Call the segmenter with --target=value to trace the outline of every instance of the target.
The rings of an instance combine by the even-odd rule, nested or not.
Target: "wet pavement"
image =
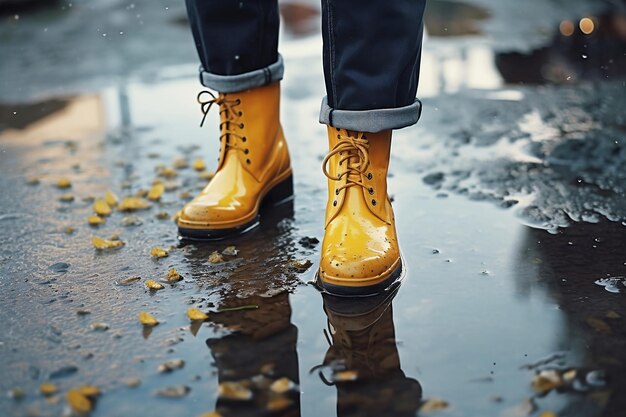
[[[579,38],[563,35],[563,21],[603,15],[596,2],[575,1],[566,12],[554,2],[541,2],[542,15],[525,26],[509,16],[517,6],[483,0],[469,3],[431,2],[420,93],[426,107],[419,125],[396,132],[389,181],[407,273],[400,287],[365,301],[338,300],[320,293],[313,285],[323,227],[326,182],[319,165],[326,151],[325,131],[316,121],[323,88],[316,8],[290,4],[282,8],[288,20],[281,50],[288,66],[283,86],[283,124],[292,154],[296,196],[293,203],[265,210],[259,228],[233,240],[207,243],[178,241],[172,215],[205,184],[217,156],[216,129],[200,128],[195,57],[179,4],[136,2],[149,29],[133,34],[127,3],[110,0],[91,7],[77,1],[75,13],[50,9],[2,17],[0,51],[32,50],[1,66],[0,105],[0,228],[0,393],[0,414],[10,416],[58,416],[87,405],[93,416],[199,416],[217,409],[221,416],[417,416],[622,416],[626,407],[626,306],[626,228],[624,74],[620,66],[626,40],[617,14],[596,19],[603,22],[581,58]],[[126,213],[114,208],[102,225],[88,225],[95,201],[111,191],[119,198],[147,195],[155,181],[164,185],[165,192],[147,208]],[[87,33],[85,25],[110,8],[102,24],[136,37],[128,44],[109,45],[104,37],[75,40],[72,33]],[[76,44],[65,49],[41,34],[18,40],[41,21]],[[47,48],[47,81],[22,61]],[[93,236],[124,242],[120,248],[99,250],[92,246]],[[152,36],[159,40],[160,55],[146,53],[144,41]],[[189,320],[190,307],[209,314],[205,321]],[[149,312],[160,324],[141,325],[139,313]],[[91,54],[95,45],[111,65],[103,66]],[[169,252],[165,258],[150,256],[155,246]],[[73,54],[90,62],[83,67],[65,54]],[[161,290],[147,289],[148,279],[164,286]],[[522,68],[546,68],[531,77]],[[208,166],[206,171],[195,170],[198,158]],[[183,279],[166,279],[173,268]],[[102,393],[87,392],[85,386],[96,386]]]

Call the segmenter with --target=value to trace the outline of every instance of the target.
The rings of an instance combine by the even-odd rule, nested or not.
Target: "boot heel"
[[[269,204],[274,206],[279,205],[292,199],[293,199],[293,180],[291,174],[290,176],[272,188],[265,196],[263,202],[265,204]]]

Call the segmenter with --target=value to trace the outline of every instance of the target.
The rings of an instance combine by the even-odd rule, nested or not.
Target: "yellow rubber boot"
[[[318,283],[330,293],[340,295],[371,295],[385,289],[400,276],[402,269],[392,207],[387,192],[387,174],[391,142],[391,131],[375,133],[350,132],[328,126],[328,131],[330,151],[323,162],[323,170],[328,179],[329,196],[326,209],[325,230],[318,276]]]
[[[280,86],[278,82],[270,85],[236,93],[220,94],[216,97],[208,92],[203,92],[197,97],[202,105],[205,117],[212,105],[217,104],[220,110],[220,150],[217,169],[213,178],[200,194],[183,208],[178,219],[179,232],[182,237],[200,239],[218,239],[246,231],[258,224],[260,206],[266,202],[279,203],[290,199],[293,193],[292,174],[287,146],[279,120],[280,96]],[[214,98],[206,101],[202,100],[205,94]]]

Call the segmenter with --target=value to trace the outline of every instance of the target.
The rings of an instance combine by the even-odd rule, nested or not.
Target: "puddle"
[[[0,392],[0,409],[5,416],[61,416],[67,392],[88,384],[101,388],[92,416],[201,415],[217,409],[222,416],[392,416],[526,416],[550,411],[560,416],[621,416],[626,404],[621,392],[626,385],[624,322],[626,312],[621,295],[597,285],[626,275],[626,229],[622,215],[621,147],[603,139],[621,136],[617,83],[545,88],[509,86],[493,60],[496,53],[485,35],[428,38],[424,55],[425,112],[421,124],[397,132],[389,181],[407,273],[398,291],[359,303],[338,302],[310,285],[317,267],[326,193],[320,162],[326,151],[325,130],[316,123],[322,86],[318,38],[295,31],[283,47],[288,70],[283,86],[283,125],[292,151],[296,201],[264,212],[259,228],[230,242],[179,242],[171,217],[207,180],[191,166],[199,158],[212,170],[217,150],[216,129],[198,127],[201,116],[195,98],[199,87],[191,64],[163,68],[155,79],[131,78],[100,84],[81,94],[68,94],[87,80],[53,83],[66,93],[58,96],[47,89],[39,100],[3,105],[0,132],[0,188],[5,196],[0,207],[3,235],[0,245]],[[164,194],[147,209],[128,214],[113,210],[102,225],[88,225],[94,201],[112,190],[119,198],[146,193],[157,178],[164,184]],[[479,18],[485,34],[494,29],[503,9],[488,7],[489,13],[467,6],[460,17]],[[109,239],[117,235],[124,247],[99,252],[90,245],[93,235]],[[147,312],[160,323],[147,328],[139,323],[139,313]],[[5,85],[7,103],[20,102],[20,91]],[[189,321],[190,307],[208,314],[207,321]],[[42,396],[40,384],[53,382],[59,393]],[[596,89],[603,99],[599,114],[590,109]],[[316,18],[310,8],[292,12],[304,21]],[[149,255],[153,247],[167,248],[168,256],[156,258]],[[146,280],[162,284],[163,290],[148,290]],[[596,149],[595,159],[585,158],[584,147]],[[566,166],[581,167],[571,181]],[[212,113],[205,126],[217,126],[217,114]],[[221,263],[208,261],[215,251],[223,255]],[[182,280],[166,280],[173,267]],[[69,188],[58,188],[62,179],[69,179]],[[564,211],[567,227],[557,227]]]

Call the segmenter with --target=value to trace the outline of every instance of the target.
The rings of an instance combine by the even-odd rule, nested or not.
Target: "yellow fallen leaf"
[[[81,414],[86,414],[91,411],[93,406],[91,401],[87,397],[76,390],[69,390],[66,396],[67,401],[70,406],[76,413]]]
[[[183,368],[185,364],[185,361],[181,359],[173,359],[165,362],[161,364],[157,367],[158,372],[163,373],[169,373],[179,369]]]
[[[127,278],[115,281],[115,284],[121,286],[127,286],[131,285],[136,282],[140,280],[141,280],[141,278],[137,276],[132,276]]]
[[[234,246],[227,246],[222,252],[223,255],[232,256],[236,256],[239,252],[239,250]]]
[[[205,180],[210,181],[214,176],[215,175],[214,172],[204,171],[199,174],[199,178]]]
[[[160,220],[165,220],[169,218],[170,217],[168,213],[166,212],[160,212],[156,214],[155,217]]]
[[[247,387],[243,383],[234,381],[236,382],[223,382],[218,385],[218,397],[222,399],[234,401],[248,401],[252,399],[253,395],[252,391]]]
[[[74,233],[76,229],[74,227],[70,226],[67,226],[63,228],[63,232],[66,234],[70,234]]]
[[[107,203],[108,205],[112,207],[116,206],[119,200],[117,196],[111,191],[107,191],[105,194],[104,199]]]
[[[141,383],[141,380],[138,378],[130,378],[124,381],[124,383],[130,388],[134,388],[138,387]]]
[[[97,199],[93,204],[93,209],[95,213],[101,216],[106,216],[110,215],[112,211],[111,208],[107,202],[103,199]]]
[[[545,370],[534,376],[532,383],[532,386],[535,391],[540,394],[544,394],[562,385],[562,380],[560,375],[557,371],[553,370]]]
[[[70,188],[72,185],[71,181],[67,178],[64,177],[57,180],[56,185],[59,188],[63,189]]]
[[[164,288],[165,287],[161,284],[153,280],[150,279],[145,282],[145,285],[148,289],[153,290],[160,290]]]
[[[169,251],[160,247],[153,247],[150,252],[150,255],[153,257],[159,258],[166,257],[169,255]]]
[[[433,398],[428,400],[424,401],[419,409],[419,413],[425,413],[435,411],[443,410],[449,407],[449,403],[442,399],[437,398]]]
[[[620,314],[613,310],[610,310],[606,312],[605,317],[611,319],[618,319],[622,316]]]
[[[42,383],[39,388],[40,393],[45,396],[49,396],[54,394],[58,392],[58,389],[56,385],[51,383]]]
[[[150,313],[143,311],[139,313],[139,320],[142,325],[147,326],[154,326],[160,323],[159,322],[154,316],[153,317]]]
[[[212,412],[207,412],[200,415],[197,417],[222,417],[222,415],[216,411],[210,411]]]
[[[96,225],[103,224],[105,221],[105,219],[99,216],[95,215],[90,215],[87,220],[89,225]]]
[[[197,308],[192,307],[187,310],[187,315],[191,321],[204,321],[208,319],[209,317],[208,315]]]
[[[7,396],[15,400],[19,400],[23,398],[25,395],[25,393],[23,389],[19,387],[16,387],[11,389],[7,392]]]
[[[284,377],[273,382],[270,386],[271,391],[277,394],[284,394],[294,389],[297,385],[288,378]]]
[[[158,183],[158,184],[153,185],[149,191],[147,197],[148,199],[154,201],[158,201],[161,197],[164,191],[165,191],[165,187],[162,183]]]
[[[172,268],[168,270],[167,279],[167,281],[172,282],[177,282],[182,280],[182,276],[179,274],[177,270]]]
[[[200,172],[205,170],[206,168],[206,166],[203,160],[201,159],[195,159],[193,163],[193,169]]]
[[[340,382],[350,381],[354,381],[358,379],[358,374],[356,371],[352,370],[346,370],[342,371],[334,372],[333,377],[333,381]]]
[[[219,252],[215,251],[209,255],[208,260],[211,263],[219,263],[224,261],[224,259],[223,257]]]
[[[284,410],[293,404],[293,402],[291,399],[281,396],[277,396],[270,399],[267,404],[267,410],[274,413]]]
[[[610,334],[611,332],[611,327],[605,321],[595,318],[591,317],[586,320],[587,324],[591,327],[597,332],[601,334]]]
[[[86,385],[75,389],[75,391],[76,391],[82,395],[89,398],[93,398],[97,397],[101,395],[101,391],[98,387],[90,385]]]
[[[179,184],[177,182],[170,180],[168,181],[162,182],[164,186],[166,191],[171,191],[175,190],[179,188]]]
[[[102,322],[95,322],[90,324],[90,328],[94,331],[103,332],[109,330],[110,326],[106,323]]]
[[[178,174],[177,173],[173,168],[169,167],[158,167],[157,169],[157,173],[158,175],[166,178],[170,178],[174,177]]]
[[[137,210],[146,209],[150,207],[150,203],[142,198],[138,197],[125,197],[120,203],[117,210],[124,211],[130,211]]]
[[[46,398],[46,402],[49,404],[54,405],[59,403],[60,401],[60,397],[58,396],[47,396]]]
[[[92,237],[92,245],[97,249],[111,249],[118,248],[124,246],[124,242],[120,240],[108,240],[96,236]]]
[[[65,202],[73,202],[75,199],[74,195],[70,194],[63,194],[59,199],[60,201]]]
[[[181,158],[176,158],[173,163],[173,167],[177,169],[184,169],[189,167],[189,165],[188,161],[184,158],[180,157]]]

